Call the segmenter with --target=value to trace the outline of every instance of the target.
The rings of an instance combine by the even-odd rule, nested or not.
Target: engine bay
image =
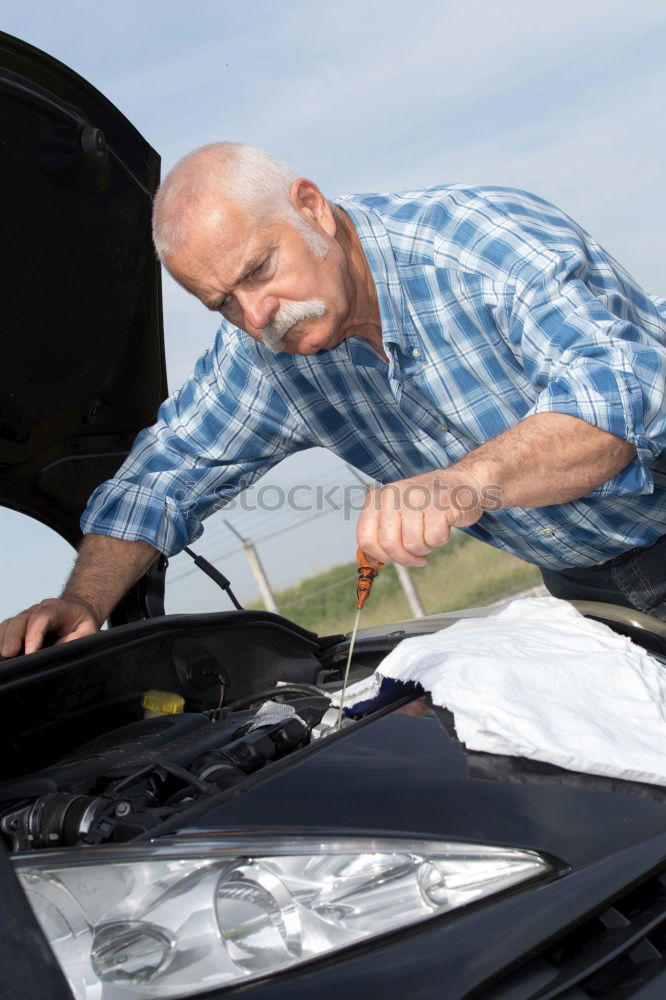
[[[226,794],[231,797],[254,776],[337,729],[337,711],[330,708],[330,695],[340,687],[345,645],[340,635],[324,641],[277,616],[246,612],[168,618],[130,625],[78,642],[75,647],[57,646],[32,656],[45,662],[45,668],[5,681],[1,706],[3,775],[0,784],[0,836],[13,854],[48,848],[119,843],[150,838],[180,829],[193,809],[199,812]],[[145,710],[146,693],[167,693],[183,710],[157,713]],[[366,676],[380,657],[372,652],[361,656],[353,671],[356,677]],[[1,665],[8,674],[14,660]]]
[[[0,819],[0,829],[13,852],[34,849],[128,841],[147,834],[207,798],[234,787],[272,761],[278,760],[309,743],[314,729],[328,708],[328,698],[321,695],[287,701],[263,700],[259,708],[245,711],[215,710],[157,715],[129,724],[84,745],[47,768],[3,785],[0,792],[1,801],[11,803]]]

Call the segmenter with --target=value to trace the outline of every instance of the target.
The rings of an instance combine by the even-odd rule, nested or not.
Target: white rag
[[[549,597],[512,600],[480,617],[466,619],[433,634],[405,639],[382,661],[372,676],[348,688],[344,708],[379,697],[384,679],[416,683],[430,694],[434,704],[452,711],[458,737],[471,750],[531,758],[581,772],[666,785],[666,670],[659,661],[603,624],[584,618],[569,602]]]

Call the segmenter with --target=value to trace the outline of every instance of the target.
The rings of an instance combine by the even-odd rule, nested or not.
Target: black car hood
[[[592,864],[662,833],[666,816],[666,790],[653,786],[580,774],[538,762],[467,751],[436,716],[413,717],[394,711],[349,728],[288,759],[279,773],[259,772],[254,786],[195,820],[196,833],[253,829],[310,833],[422,837],[526,848],[553,856],[573,868]],[[317,789],[316,794],[303,794],[303,789]]]
[[[128,452],[136,432],[153,421],[157,407],[166,394],[159,266],[150,239],[151,199],[159,180],[159,157],[118,110],[94,88],[62,64],[29,45],[0,32],[0,124],[2,139],[0,186],[5,247],[9,251],[3,271],[3,360],[0,372],[0,503],[38,518],[74,544],[79,539],[79,516],[92,489],[113,473]]]
[[[665,829],[666,788],[576,773],[539,762],[468,751],[456,736],[453,717],[436,707],[431,715],[413,717],[398,710],[413,696],[396,694],[397,701],[248,775],[242,783],[193,803],[147,831],[146,838],[178,835],[185,831],[235,833],[240,829],[412,836],[493,843],[541,851],[575,867],[596,862],[651,838]],[[59,778],[53,787],[38,782],[54,774],[42,771],[69,756],[105,754],[108,748],[78,755],[78,748],[141,717],[141,693],[149,688],[183,693],[195,711],[217,703],[221,676],[225,683],[225,702],[229,705],[288,680],[314,684],[333,649],[338,663],[344,644],[322,640],[277,615],[253,610],[201,615],[168,616],[119,627],[0,664],[0,801],[63,789]],[[75,794],[90,794],[85,781]],[[396,639],[384,638],[382,654]]]

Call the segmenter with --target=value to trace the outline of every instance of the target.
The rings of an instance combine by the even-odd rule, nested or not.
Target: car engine
[[[0,836],[11,853],[84,845],[120,844],[173,834],[264,778],[264,772],[287,766],[296,755],[310,752],[311,742],[338,729],[338,710],[330,707],[331,694],[341,687],[349,643],[341,635],[321,638],[282,617],[260,611],[238,611],[188,616],[170,616],[133,623],[1,663],[3,696],[0,700]],[[385,652],[386,640],[372,641],[355,654],[350,680],[368,675]],[[169,696],[156,710],[149,694]]]
[[[320,722],[329,707],[329,697],[313,688],[314,694],[283,701],[261,699],[260,707],[155,715],[126,725],[83,745],[41,770],[0,785],[0,830],[12,852],[55,847],[125,842],[154,832],[192,806],[235,788],[256,772],[307,745],[328,727]]]

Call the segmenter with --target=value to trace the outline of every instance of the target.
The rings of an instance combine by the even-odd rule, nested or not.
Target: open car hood
[[[152,422],[166,390],[161,304],[160,270],[150,240],[151,199],[159,181],[159,157],[121,113],[93,87],[62,64],[29,45],[0,32],[0,118],[3,141],[0,188],[5,246],[10,251],[3,272],[3,362],[0,371],[0,503],[37,518],[75,545],[80,536],[79,519],[91,490],[117,470],[138,431]]]

